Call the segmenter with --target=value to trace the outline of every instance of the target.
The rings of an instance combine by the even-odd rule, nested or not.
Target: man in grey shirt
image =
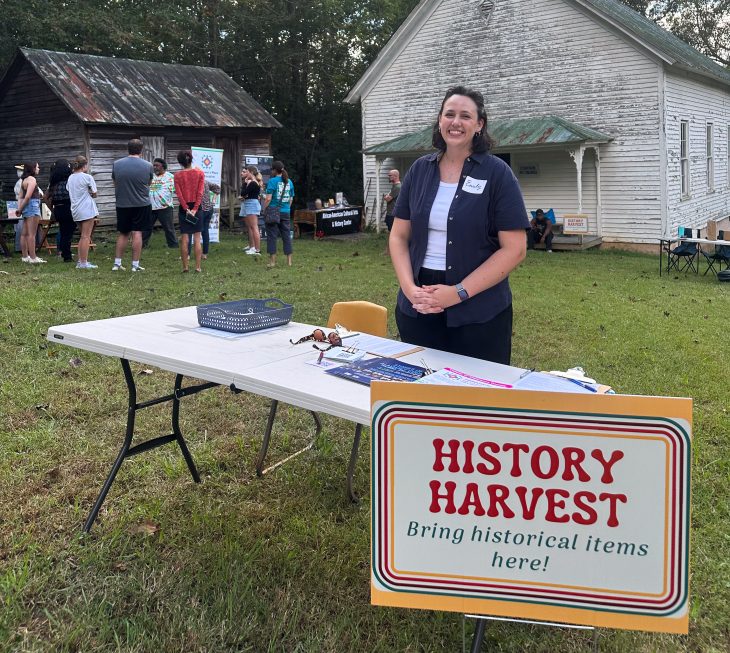
[[[128,156],[113,162],[112,177],[115,187],[118,238],[116,243],[115,260],[112,271],[125,270],[122,264],[122,258],[131,234],[132,240],[132,273],[145,270],[140,265],[140,258],[142,247],[142,234],[149,226],[151,218],[151,205],[149,189],[153,176],[153,165],[140,157],[144,146],[140,139],[131,139],[128,143]]]

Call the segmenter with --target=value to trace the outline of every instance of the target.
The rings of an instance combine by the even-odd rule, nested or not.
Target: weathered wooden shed
[[[127,155],[127,141],[138,136],[145,144],[144,157],[151,161],[155,157],[166,158],[171,172],[178,170],[177,151],[195,146],[223,148],[222,215],[231,215],[239,187],[239,172],[245,155],[268,156],[271,151],[271,130],[282,125],[221,69],[20,48],[0,81],[0,177],[3,199],[12,199],[16,173],[13,166],[21,161],[39,161],[41,165],[40,185],[47,185],[49,167],[56,159],[85,154],[99,190],[97,201],[102,224],[115,224],[115,202],[111,173],[112,161]]]
[[[404,172],[418,155],[431,148],[429,134],[446,89],[460,83],[482,91],[500,155],[508,160],[521,185],[529,209],[553,207],[558,215],[580,213],[588,215],[590,232],[608,242],[655,244],[660,237],[676,235],[678,226],[697,227],[730,214],[730,72],[619,1],[608,0],[421,0],[345,99],[362,106],[365,205],[376,215],[391,166]]]

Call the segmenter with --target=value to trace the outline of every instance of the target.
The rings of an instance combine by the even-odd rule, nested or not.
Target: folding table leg
[[[84,525],[83,532],[89,532],[125,458],[129,457],[174,441],[179,445],[193,479],[197,484],[201,481],[193,460],[182,434],[179,423],[179,406],[181,398],[218,385],[214,383],[206,383],[182,389],[183,376],[178,374],[175,381],[174,393],[141,403],[137,402],[136,384],[128,360],[121,359],[125,380],[128,390],[128,406],[125,439],[109,474]],[[131,445],[134,433],[135,421],[137,410],[162,403],[172,401],[172,433],[167,435],[153,438],[133,447]]]
[[[358,452],[361,436],[363,426],[360,424],[356,424],[353,442],[347,474],[347,491],[349,499],[354,503],[359,502],[359,498],[353,488],[353,479],[354,471],[357,459]]]
[[[268,420],[261,447],[257,456],[256,469],[257,476],[262,476],[312,448],[317,437],[320,433],[322,428],[321,420],[316,412],[310,411],[315,423],[315,432],[311,440],[306,446],[283,459],[273,464],[266,468],[264,466],[267,453],[278,406],[278,400],[272,400]]]

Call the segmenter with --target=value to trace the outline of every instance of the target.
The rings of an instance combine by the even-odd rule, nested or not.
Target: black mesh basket
[[[278,299],[272,298],[263,300],[249,299],[197,306],[198,321],[201,326],[238,333],[244,333],[287,324],[291,319],[293,311],[293,306],[285,303]]]

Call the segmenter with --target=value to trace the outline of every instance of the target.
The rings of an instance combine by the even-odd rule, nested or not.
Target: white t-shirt
[[[91,193],[97,193],[97,188],[95,182],[92,176],[86,173],[80,172],[75,172],[70,175],[67,184],[67,189],[70,197],[72,217],[75,222],[83,221],[97,217],[98,213],[97,207]]]
[[[440,182],[438,191],[430,212],[428,230],[428,240],[426,252],[422,267],[435,270],[446,270],[446,258],[448,213],[458,187],[458,183],[450,183]]]

